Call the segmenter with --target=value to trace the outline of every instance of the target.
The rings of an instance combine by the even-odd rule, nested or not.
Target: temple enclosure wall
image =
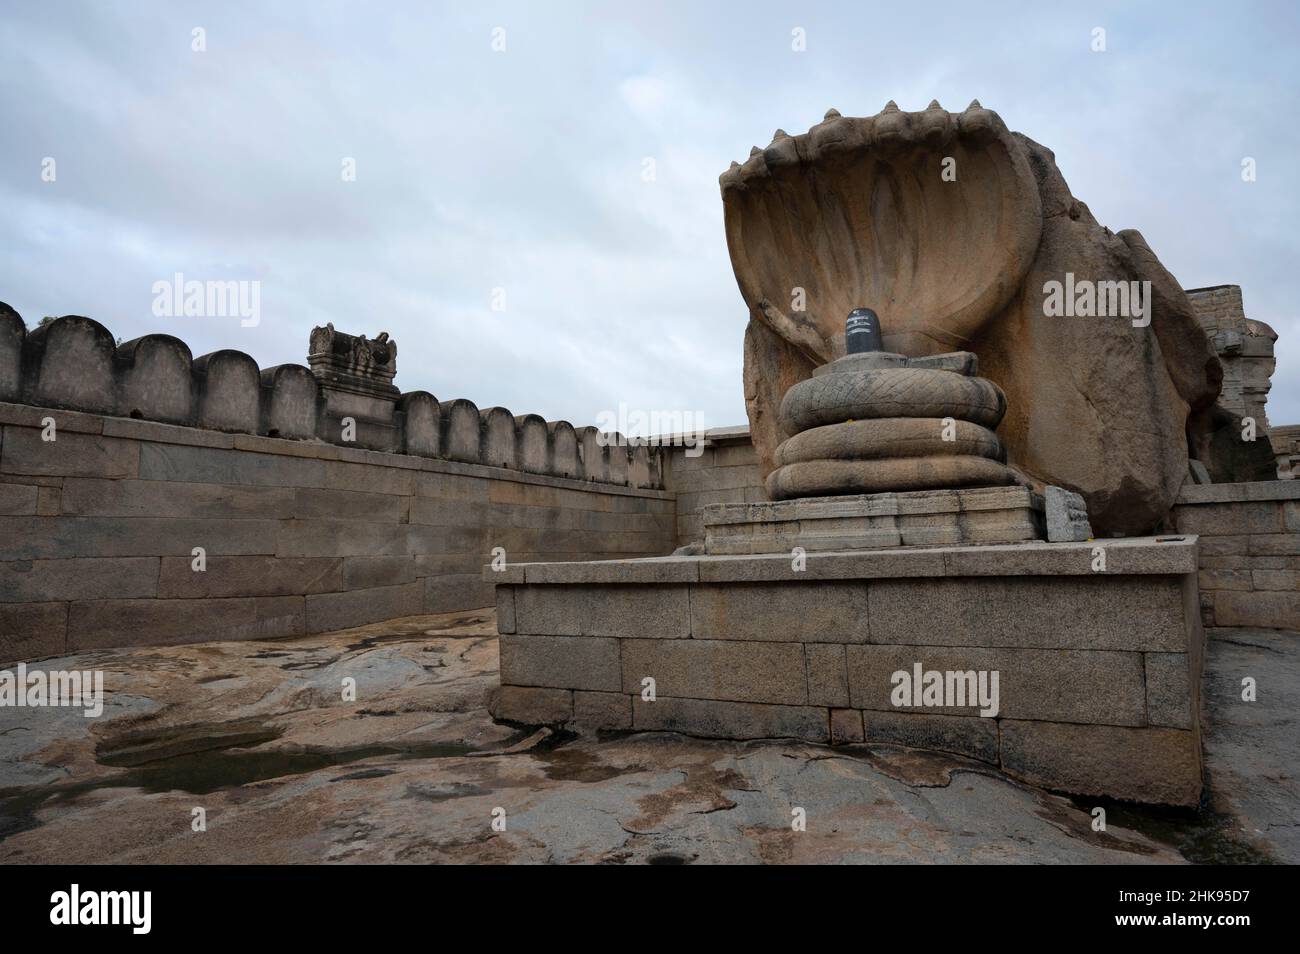
[[[1179,532],[1199,535],[1201,550],[1199,565],[1200,602],[1206,626],[1300,630],[1300,480],[1280,480],[1246,483],[1187,486],[1181,491],[1173,511],[1173,520]]]
[[[477,464],[244,434],[233,434],[104,415],[0,403],[0,660],[11,661],[97,647],[276,637],[330,630],[401,616],[491,606],[494,594],[479,572],[498,546],[509,560],[594,560],[666,553],[672,550],[675,518],[673,496],[662,491],[535,474]],[[195,548],[203,548],[205,567],[195,570]]]
[[[707,431],[702,453],[692,454],[683,446],[664,447],[659,450],[663,462],[664,487],[676,494],[676,546],[682,546],[705,539],[700,510],[710,504],[763,502],[768,499],[757,456],[746,426]]]

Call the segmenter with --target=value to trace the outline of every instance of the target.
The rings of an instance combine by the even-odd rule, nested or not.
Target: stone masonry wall
[[[674,503],[671,493],[458,461],[167,424],[94,413],[0,403],[0,663],[98,647],[274,637],[330,630],[399,616],[492,606],[492,586],[479,575],[495,547],[503,547],[508,561],[603,559],[667,554],[674,546]],[[206,569],[193,569],[195,547],[205,550]]]
[[[705,539],[700,516],[701,508],[709,504],[761,502],[768,499],[747,426],[707,431],[703,452],[697,456],[688,455],[685,448],[678,446],[661,448],[664,487],[677,495],[676,545],[681,546]]]
[[[1185,486],[1177,501],[1172,515],[1178,532],[1200,535],[1199,583],[1203,622],[1210,626],[1300,630],[1300,481],[1281,480],[1246,483]]]
[[[593,564],[519,564],[483,576],[496,581],[501,685],[490,706],[497,718],[598,729],[664,731],[736,739],[791,737],[818,742],[876,742],[948,751],[994,764],[1024,781],[1070,792],[1193,806],[1201,794],[1199,698],[1203,640],[1196,599],[1196,539],[1177,537],[1107,541],[1107,571],[1095,573],[1092,542],[882,550],[810,555],[802,571],[793,567],[788,555],[679,557]],[[971,700],[899,708],[892,673],[925,670],[1000,673],[999,706],[985,719]]]

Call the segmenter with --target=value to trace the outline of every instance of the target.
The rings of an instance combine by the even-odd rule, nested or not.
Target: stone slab
[[[159,562],[158,557],[135,557],[131,558],[72,559],[0,562],[0,603],[41,602],[54,595],[66,600],[95,599],[126,599],[158,596]]]
[[[417,581],[408,584],[332,593],[309,595],[305,596],[306,632],[326,632],[383,620],[415,615],[424,612],[424,582]]]
[[[642,586],[574,584],[570,586],[557,585],[523,586],[516,591],[516,626],[520,632],[548,635],[639,637],[669,639],[689,636],[690,620],[687,586],[677,584],[667,584],[651,587]]]
[[[224,520],[216,518],[82,517],[0,517],[0,560],[26,560],[153,556],[190,556],[194,547],[203,547],[209,556],[219,554],[236,555],[274,553],[278,522],[266,520]]]
[[[0,472],[12,474],[53,475],[69,477],[131,478],[138,475],[142,444],[133,441],[69,431],[55,433],[55,440],[43,441],[41,430],[22,427],[4,426],[0,453]]]
[[[64,481],[60,509],[64,515],[116,517],[155,517],[243,519],[256,518],[289,518],[295,516],[295,490],[284,488],[145,480],[118,480],[68,477]]]
[[[869,583],[869,642],[896,643],[912,632],[911,642],[947,646],[1186,651],[1187,641],[1180,577],[1114,576],[1095,575],[1088,577],[958,577],[935,580],[894,579]]]
[[[615,572],[627,583],[658,583],[665,563],[695,562],[701,582],[785,579],[867,579],[909,577],[978,576],[1095,576],[1096,549],[1104,549],[1107,576],[1142,575],[1183,575],[1198,570],[1198,537],[1190,534],[1177,535],[1066,543],[1028,542],[1018,544],[846,551],[808,554],[801,570],[796,569],[790,554],[674,556],[642,559],[558,564],[511,562],[512,575],[535,568],[563,566],[567,581],[574,584],[602,582]],[[1277,536],[1295,542],[1295,551],[1274,547],[1282,552],[1300,552],[1300,534]],[[484,576],[494,582],[518,582],[516,577],[497,580],[485,569]]]
[[[1284,500],[1300,500],[1300,480],[1269,480],[1237,483],[1220,483],[1204,485],[1186,485],[1181,489],[1175,502],[1175,506],[1215,503],[1229,503],[1245,501]]]
[[[951,752],[997,765],[999,748],[998,723],[996,719],[987,719],[976,716],[959,716],[896,710],[892,711],[865,711],[861,713],[864,724],[866,741],[899,745],[915,748]]]
[[[844,647],[837,644],[811,643],[805,645],[805,652],[808,687],[808,703],[815,705],[833,707],[847,707],[850,703],[847,672]]]
[[[690,589],[691,635],[696,638],[791,642],[866,642],[868,637],[868,586],[861,581],[828,581],[814,587],[804,582],[777,581],[764,583],[700,584]]]
[[[611,638],[581,636],[573,637],[524,634],[501,634],[499,641],[501,679],[503,684],[539,687],[618,692],[624,688],[620,665],[619,641]]]
[[[1000,673],[997,717],[1128,726],[1140,726],[1146,723],[1146,702],[1141,654],[1127,652],[1019,649],[956,648],[898,645],[846,646],[851,705],[856,708],[886,711],[912,711],[940,714],[976,716],[980,707],[968,698],[965,706],[896,707],[892,701],[892,675],[900,670],[911,675],[919,662],[925,671]]]
[[[807,704],[808,696],[804,647],[797,643],[749,642],[689,639],[628,639],[622,641],[622,691],[640,694],[646,676],[655,679],[656,694],[680,698],[799,705]]]
[[[0,484],[0,515],[34,515],[37,511],[38,486],[31,484],[6,484]]]
[[[1293,630],[1300,630],[1300,592],[1268,591],[1241,592],[1235,591],[1217,591],[1214,596],[1215,623],[1219,626]]]
[[[1086,503],[1081,495],[1056,486],[1047,486],[1044,496],[1046,532],[1049,542],[1078,542],[1090,540],[1093,536],[1087,513]]]
[[[527,687],[506,685],[494,690],[489,701],[489,711],[497,719],[533,725],[564,724],[572,720],[574,711],[573,692],[569,690]]]
[[[787,552],[797,546],[808,552],[852,550],[917,545],[950,546],[977,543],[1008,543],[1043,539],[1043,499],[1026,488],[1016,486],[821,497],[757,503],[721,503],[704,506],[701,511],[706,553],[715,555]]]
[[[0,666],[13,662],[63,654],[66,649],[66,627],[69,604],[62,602],[41,603],[0,603]]]
[[[1192,728],[1192,715],[1195,705],[1188,702],[1193,698],[1191,680],[1192,662],[1187,653],[1145,653],[1144,661],[1148,723],[1152,725],[1186,729]]]
[[[586,691],[574,691],[572,726],[577,728],[603,730],[630,730],[632,726],[632,696],[621,693]]]
[[[303,596],[219,599],[121,599],[71,602],[68,613],[68,649],[72,651],[110,647],[120,644],[122,632],[130,632],[135,645],[173,645],[198,642],[263,639],[304,634]]]
[[[1004,720],[1001,724],[1001,765],[1005,772],[1028,783],[1066,792],[1147,802],[1194,807],[1199,803],[1202,787],[1200,742],[1192,731],[1167,728],[1132,728]]]
[[[830,714],[830,743],[836,745],[864,742],[863,715],[860,711],[851,709],[831,709]]]
[[[512,634],[516,632],[516,623],[514,593],[514,586],[500,585],[495,587],[498,634]]]
[[[827,709],[808,706],[771,705],[722,701],[661,697],[653,702],[646,702],[637,697],[633,699],[633,728],[639,731],[668,731],[710,738],[742,739],[791,738],[821,742],[829,740],[829,720]]]
[[[284,596],[338,591],[343,588],[340,558],[278,558],[267,555],[239,556],[214,555],[205,560],[205,570],[195,571],[191,557],[162,557],[158,580],[158,596],[162,598],[194,599],[210,597],[269,596]]]

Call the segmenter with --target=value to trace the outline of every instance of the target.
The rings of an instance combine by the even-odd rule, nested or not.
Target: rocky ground
[[[989,766],[954,757],[881,746],[830,747],[783,741],[742,743],[699,740],[668,734],[581,736],[492,723],[483,701],[498,671],[494,618],[487,611],[405,619],[291,641],[223,643],[92,652],[40,664],[47,669],[102,669],[107,707],[97,720],[70,709],[0,708],[0,863],[401,862],[949,862],[1144,863],[1300,861],[1300,786],[1293,774],[1299,745],[1300,641],[1294,633],[1230,631],[1213,634],[1206,685],[1212,728],[1205,745],[1212,794],[1201,812],[1161,811],[1107,803],[1107,832],[1091,830],[1093,799],[1068,799],[1011,781]],[[1242,703],[1239,683],[1246,674],[1259,680],[1259,702]],[[356,680],[356,702],[342,699],[345,676]],[[806,813],[806,831],[792,831],[793,810]],[[205,810],[206,831],[193,831],[197,808]]]

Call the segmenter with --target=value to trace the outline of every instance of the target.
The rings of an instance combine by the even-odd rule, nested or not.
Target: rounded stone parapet
[[[445,406],[444,427],[442,445],[444,454],[448,459],[470,463],[480,463],[480,436],[482,428],[482,418],[479,410],[473,402],[465,399],[454,399]]]
[[[402,418],[402,449],[404,453],[426,457],[438,457],[441,449],[441,409],[436,397],[424,391],[416,391],[403,394],[397,403],[397,409]]]
[[[590,481],[607,482],[609,477],[607,448],[603,441],[603,436],[599,430],[591,425],[577,429],[583,467],[583,477]]]
[[[98,322],[82,316],[65,316],[27,333],[24,348],[24,400],[30,404],[112,414],[116,411],[116,388],[114,370],[116,347],[112,334]]]
[[[295,439],[309,439],[316,436],[318,428],[319,385],[308,367],[287,364],[266,369],[261,372],[261,382],[265,397],[262,408],[264,433],[268,436]]]
[[[260,388],[261,372],[255,360],[247,354],[234,350],[221,350],[201,356],[192,362],[191,369],[198,385],[197,392],[196,425],[202,428],[232,432],[254,434],[258,432],[260,420]]]
[[[543,474],[550,472],[550,434],[545,420],[537,414],[515,416],[514,423],[517,433],[517,458],[520,469],[528,473]]]
[[[15,402],[20,399],[22,386],[22,352],[27,329],[21,317],[6,304],[0,301],[0,401]]]
[[[119,365],[118,386],[118,412],[121,416],[186,425],[192,418],[192,356],[189,348],[183,341],[170,335],[153,333],[122,344],[115,350]]]
[[[551,446],[550,473],[554,476],[570,478],[579,478],[582,474],[582,464],[580,455],[578,435],[573,427],[567,420],[547,423]]]
[[[358,377],[358,367],[390,379],[395,345],[385,334],[374,340],[334,332],[331,326],[315,329],[312,355],[328,374],[294,364],[261,370],[252,356],[226,348],[193,359],[186,343],[168,334],[147,334],[118,346],[110,331],[89,317],[64,316],[29,330],[19,313],[0,302],[0,402],[104,414],[210,430],[358,446],[508,469],[516,472],[652,488],[663,487],[659,449],[615,447],[612,458],[596,428],[575,429],[567,421],[549,423],[535,413],[517,416],[503,408],[480,409],[467,399],[442,403],[424,390],[401,394],[389,384],[376,386]],[[357,428],[349,432],[342,423],[350,417]],[[352,371],[339,370],[349,360]]]
[[[518,463],[514,417],[506,408],[493,407],[481,411],[482,427],[481,462],[490,466],[512,469],[518,469]]]
[[[619,485],[627,485],[630,466],[630,455],[625,436],[617,432],[604,435],[606,443],[608,475],[608,482]]]
[[[651,450],[645,443],[638,443],[630,448],[628,478],[628,486],[639,488],[648,488],[654,485],[652,474],[652,459]]]

